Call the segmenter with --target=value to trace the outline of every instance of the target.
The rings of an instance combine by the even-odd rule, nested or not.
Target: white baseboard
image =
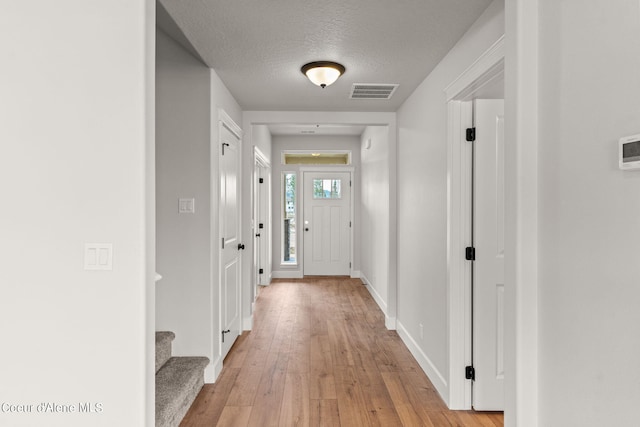
[[[387,317],[387,305],[383,298],[372,285],[368,278],[363,274],[361,274],[360,277],[364,284],[366,285],[367,289],[385,315]]]
[[[402,324],[399,320],[397,323],[397,332],[401,338],[432,383],[447,406],[449,405],[449,389],[447,381],[424,352],[420,348],[417,343]]]
[[[272,274],[271,273],[268,275],[263,276],[260,281],[258,284],[260,286],[269,286],[272,280]]]
[[[387,305],[383,298],[371,284],[366,275],[360,273],[360,278],[375,301],[382,311],[385,316],[385,327],[390,330],[396,330],[396,317],[389,317],[387,310]]]
[[[252,330],[252,322],[253,318],[252,316],[248,316],[243,318],[242,327],[242,331],[240,331],[241,334],[242,332],[243,331],[248,331]]]
[[[282,271],[273,271],[272,274],[272,278],[293,279],[302,279],[303,275],[302,271],[298,270],[294,270],[286,271],[280,270]]]
[[[353,278],[361,278],[361,272],[358,270],[353,270],[351,273],[350,277]]]
[[[222,369],[222,358],[218,357],[216,361],[211,363],[205,368],[204,375],[204,382],[207,383],[215,383],[215,382],[220,374]]]
[[[397,319],[394,317],[389,317],[389,316],[385,314],[385,327],[389,330],[397,330]]]

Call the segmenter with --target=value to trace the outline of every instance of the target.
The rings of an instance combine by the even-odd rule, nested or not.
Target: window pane
[[[295,151],[297,152],[283,153],[283,164],[311,164],[334,165],[346,165],[351,164],[351,152],[324,152],[316,153],[310,152],[304,153],[306,152]]]
[[[323,179],[313,179],[313,195],[314,199],[341,199],[341,180]]]
[[[296,255],[296,174],[284,172],[283,177],[284,186],[283,191],[284,199],[283,214],[283,258],[282,262],[295,264],[297,262]]]

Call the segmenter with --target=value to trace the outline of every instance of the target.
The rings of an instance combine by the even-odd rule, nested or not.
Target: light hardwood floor
[[[348,427],[371,426],[430,426],[489,427],[504,426],[502,413],[476,413],[468,411],[449,411],[430,382],[395,331],[388,331],[384,325],[384,316],[359,279],[324,277],[303,280],[276,280],[268,287],[261,289],[256,305],[253,330],[242,334],[232,348],[216,383],[204,386],[182,423],[181,427],[198,426],[337,426]]]

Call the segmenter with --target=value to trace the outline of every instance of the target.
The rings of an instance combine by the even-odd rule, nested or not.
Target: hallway
[[[347,426],[427,426],[494,427],[503,425],[503,414],[449,411],[430,382],[395,331],[384,328],[384,316],[360,280],[341,277],[321,277],[301,280],[276,280],[268,287],[262,289],[256,304],[253,330],[240,336],[225,361],[224,368],[215,384],[206,384],[180,426]]]

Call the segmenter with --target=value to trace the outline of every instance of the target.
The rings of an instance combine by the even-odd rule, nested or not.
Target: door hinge
[[[226,147],[231,146],[227,143],[222,143],[222,154],[224,157],[225,153],[225,146],[228,146]]]
[[[352,226],[352,222],[350,220],[349,224],[349,228],[353,227]]]
[[[349,268],[352,268],[352,264],[351,261],[349,264]]]
[[[260,184],[264,183],[264,179],[263,178],[259,178],[259,182]]]
[[[476,257],[475,252],[475,248],[473,247],[466,247],[465,252],[465,259],[469,261],[475,261]]]
[[[467,128],[466,131],[466,141],[472,142],[475,141],[476,137],[476,128],[474,127],[472,128]]]
[[[352,182],[350,179],[349,186],[351,187],[352,186]]]
[[[260,268],[259,270],[259,274],[264,274],[264,269]]]
[[[475,370],[473,366],[466,366],[465,369],[465,378],[469,380],[475,380]]]
[[[221,238],[222,242],[222,249],[224,249],[225,245],[225,239],[223,238]]]

